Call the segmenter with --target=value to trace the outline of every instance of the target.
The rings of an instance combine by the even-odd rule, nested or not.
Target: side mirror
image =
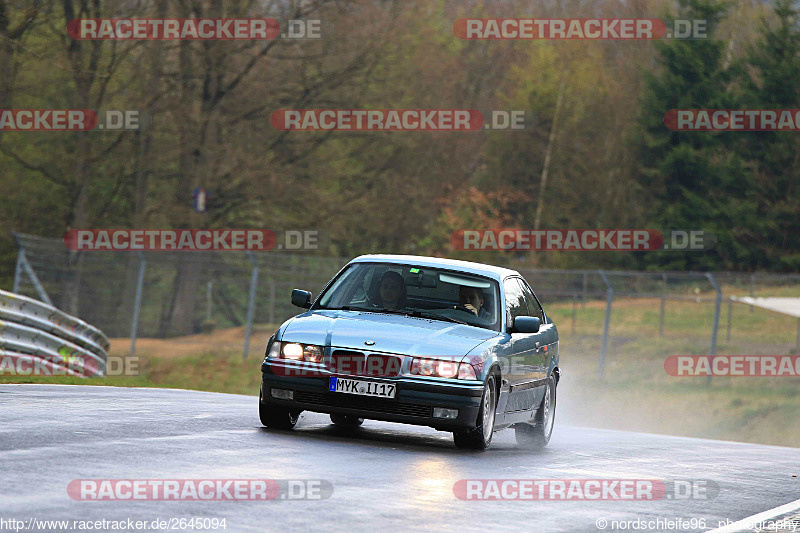
[[[307,309],[311,307],[312,294],[308,291],[297,289],[293,289],[291,296],[291,303],[295,306]]]
[[[518,316],[513,321],[511,328],[511,333],[537,333],[540,329],[540,321],[539,317],[525,316]]]

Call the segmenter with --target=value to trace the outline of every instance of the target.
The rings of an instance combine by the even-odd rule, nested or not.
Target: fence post
[[[269,284],[269,309],[268,316],[270,325],[275,324],[275,296],[276,290],[275,283],[274,279],[270,279]]]
[[[588,276],[588,273],[584,272],[583,274],[582,285],[582,309],[585,309],[586,299],[587,301]]]
[[[138,331],[138,325],[141,303],[146,265],[146,260],[142,252],[138,250],[139,264],[136,291],[134,302],[134,306],[131,329],[130,355],[133,356],[135,352],[135,347]]]
[[[20,246],[16,263],[13,286],[12,292],[18,295],[20,286],[21,278],[23,267],[23,261],[25,261],[25,254],[24,247]]]
[[[252,265],[251,279],[249,293],[247,314],[245,330],[245,338],[243,352],[243,360],[247,359],[249,349],[253,318],[258,278],[258,264],[254,256],[251,251],[247,251],[247,255]]]
[[[573,305],[572,306],[572,335],[575,335],[576,331],[576,326],[577,304],[577,299],[576,295],[573,294],[572,301]]]
[[[206,297],[207,295],[206,314],[206,321],[209,322],[211,321],[212,311],[212,287],[213,283],[210,279],[207,282],[207,292]]]
[[[800,350],[800,317],[798,317],[797,324],[796,343],[796,349]]]
[[[733,305],[733,301],[730,297],[728,300],[728,308],[727,325],[726,342],[730,342],[731,338],[732,320]]]
[[[750,275],[749,283],[749,287],[750,297],[754,299],[754,275],[752,272]],[[754,310],[754,306],[750,305],[749,308],[751,314]]]
[[[604,375],[604,368],[608,342],[609,334],[610,316],[612,308],[613,296],[613,289],[604,271],[600,270],[598,272],[607,288],[607,298],[605,315],[601,351],[599,370],[599,375],[601,379]]]
[[[666,293],[667,279],[667,274],[662,272],[662,295],[660,305],[659,335],[659,336],[663,336],[664,332],[665,310]]]
[[[715,355],[717,340],[717,332],[719,324],[720,310],[721,306],[722,292],[719,286],[711,273],[707,272],[705,275],[716,292],[714,317],[713,321],[710,353],[711,361],[710,361],[713,369],[713,359]],[[707,381],[710,383],[711,379],[711,373],[709,373]]]
[[[13,237],[20,249],[17,260],[17,267],[22,269],[27,275],[34,287],[40,300],[48,305],[53,306],[52,302],[49,297],[33,269],[27,260],[23,244],[16,232],[12,232]],[[19,283],[18,274],[21,279],[21,274],[15,271],[14,292],[17,293]]]

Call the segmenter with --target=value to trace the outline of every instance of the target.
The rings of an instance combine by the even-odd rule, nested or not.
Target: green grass
[[[257,395],[260,384],[260,368],[261,358],[253,358],[243,361],[240,352],[232,351],[228,353],[205,353],[201,355],[177,358],[153,356],[143,356],[139,358],[143,363],[137,376],[114,376],[99,378],[84,378],[68,376],[22,376],[0,375],[0,383],[44,383],[130,387],[148,387],[171,388],[252,395]]]
[[[718,328],[718,353],[724,353],[719,349],[732,349],[744,342],[751,344],[758,341],[768,341],[774,344],[784,343],[794,345],[797,331],[797,318],[757,308],[750,312],[750,306],[736,303],[731,308],[731,337],[727,340],[728,304],[723,299]],[[713,322],[714,302],[676,301],[666,301],[664,334],[665,338],[691,338],[700,341],[705,340],[706,348],[710,341]],[[656,299],[641,300],[617,299],[613,302],[610,323],[610,335],[615,336],[651,338],[659,335],[660,301]],[[583,305],[578,302],[574,315],[576,332],[585,335],[601,335],[605,313],[605,302],[593,301]],[[573,306],[571,302],[547,306],[547,311],[557,324],[562,335],[571,334],[573,327]]]

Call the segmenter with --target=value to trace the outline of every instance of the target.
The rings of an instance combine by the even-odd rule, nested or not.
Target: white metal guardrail
[[[36,373],[93,376],[105,376],[109,345],[109,341],[105,334],[97,328],[52,306],[28,297],[0,290],[0,360],[16,368],[35,369]]]

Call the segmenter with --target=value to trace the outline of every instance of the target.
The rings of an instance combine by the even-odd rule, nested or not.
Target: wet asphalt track
[[[617,520],[704,519],[707,527],[681,530],[700,531],[716,527],[719,521],[736,520],[800,499],[800,467],[800,449],[570,427],[558,423],[549,448],[535,454],[516,447],[512,429],[496,433],[491,449],[483,453],[455,450],[451,435],[428,428],[369,421],[352,434],[332,426],[327,415],[304,413],[294,432],[264,429],[257,418],[257,397],[172,390],[46,385],[0,385],[0,519],[145,520],[191,517],[226,518],[227,531],[402,531],[407,530],[597,532],[597,519]],[[682,480],[709,479],[719,484],[720,493],[711,500],[605,501],[461,501],[453,495],[454,482],[468,478],[565,479],[605,478]],[[316,501],[75,501],[66,494],[72,479],[323,479],[333,483],[333,496]]]

